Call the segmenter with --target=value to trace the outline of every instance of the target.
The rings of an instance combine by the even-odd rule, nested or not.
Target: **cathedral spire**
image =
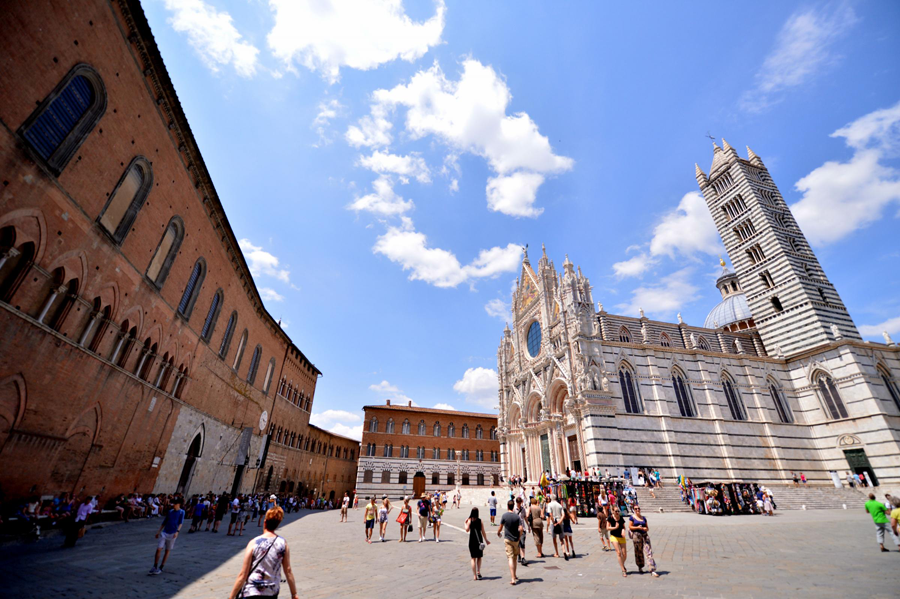
[[[762,162],[761,158],[757,155],[747,146],[746,146],[749,161],[753,164],[758,166],[762,166]]]

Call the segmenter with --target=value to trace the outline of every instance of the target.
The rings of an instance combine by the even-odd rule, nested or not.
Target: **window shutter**
[[[198,261],[195,265],[188,282],[178,307],[179,314],[184,315],[190,303],[197,282],[201,271],[201,265]]]
[[[201,335],[204,339],[208,339],[211,332],[211,328],[212,322],[220,300],[220,294],[215,294],[203,327]]]
[[[24,135],[40,156],[47,160],[62,143],[70,132],[75,128],[81,118],[94,101],[94,91],[92,86],[84,76],[76,76],[62,91],[28,129]]]

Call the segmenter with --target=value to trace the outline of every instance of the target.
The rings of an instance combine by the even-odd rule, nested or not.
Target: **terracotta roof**
[[[330,436],[336,437],[351,441],[356,444],[361,443],[358,440],[335,433],[314,425],[310,424],[309,427],[310,428]]]
[[[363,410],[372,409],[383,409],[407,412],[412,412],[436,414],[442,414],[475,417],[497,419],[499,415],[495,414],[467,412],[461,411],[419,407],[412,407],[405,405],[389,405],[382,404],[378,405],[371,405],[363,406]]]

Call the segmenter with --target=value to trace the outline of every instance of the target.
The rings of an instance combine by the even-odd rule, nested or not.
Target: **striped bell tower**
[[[756,325],[768,354],[790,356],[839,339],[862,339],[836,290],[826,275],[761,159],[747,147],[748,159],[742,159],[724,139],[722,148],[713,143],[713,162],[708,176],[696,165],[696,178],[748,301]]]

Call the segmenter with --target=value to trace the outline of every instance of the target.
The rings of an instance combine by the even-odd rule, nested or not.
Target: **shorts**
[[[495,517],[497,512],[496,508],[491,508],[490,511],[490,515],[491,517]]]
[[[373,529],[374,527],[375,521],[374,519],[370,519],[365,521],[365,528],[368,529]]]
[[[238,518],[239,514],[238,512],[232,512],[230,515],[230,524],[235,524]]]
[[[620,537],[613,535],[612,534],[611,539],[611,540],[618,543],[622,545],[626,545],[626,538],[624,537]]]
[[[175,535],[177,533],[171,533],[161,532],[158,544],[158,549],[164,549],[170,552],[173,548],[176,540]]]
[[[348,510],[347,506],[342,506],[341,510],[341,514],[344,515],[346,515]]]
[[[608,530],[604,529],[600,529],[600,535],[601,539],[609,539],[610,537]]]
[[[427,528],[428,524],[428,520],[427,516],[424,516],[420,515],[418,516],[419,528],[423,529]]]
[[[552,533],[554,538],[557,537],[562,537],[563,535],[563,530],[561,525],[554,525],[553,528]]]
[[[504,539],[505,548],[507,557],[511,559],[518,558],[519,554],[519,546],[518,542]]]

